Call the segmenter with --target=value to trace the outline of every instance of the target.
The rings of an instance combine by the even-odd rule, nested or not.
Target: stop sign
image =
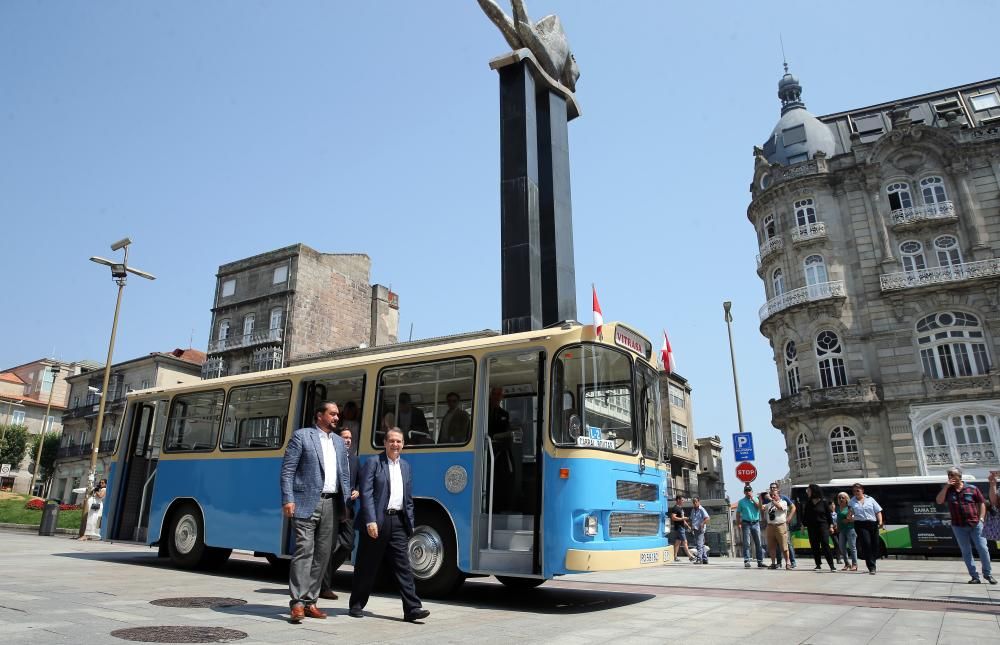
[[[757,476],[757,469],[751,462],[743,462],[736,466],[736,477],[741,481],[748,484],[754,481]]]

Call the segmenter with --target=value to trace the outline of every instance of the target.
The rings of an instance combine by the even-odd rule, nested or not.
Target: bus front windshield
[[[634,398],[633,393],[632,364],[628,355],[621,351],[599,345],[582,344],[564,347],[555,358],[553,366],[553,398],[554,410],[552,426],[552,438],[556,445],[595,448],[631,454],[635,454],[639,447],[639,439],[633,423]]]

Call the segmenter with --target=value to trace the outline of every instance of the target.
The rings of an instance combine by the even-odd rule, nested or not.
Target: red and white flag
[[[661,349],[661,358],[664,371],[672,374],[675,370],[675,365],[672,350],[666,331],[664,329],[663,334],[663,345]]]
[[[595,334],[599,339],[602,335],[603,323],[604,323],[603,316],[598,300],[598,297],[596,293],[596,288],[592,284],[593,298],[593,323]]]

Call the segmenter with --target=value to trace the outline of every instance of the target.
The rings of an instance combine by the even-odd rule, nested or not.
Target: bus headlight
[[[588,536],[596,536],[598,532],[598,521],[596,516],[592,515],[585,516],[584,527],[584,534]]]

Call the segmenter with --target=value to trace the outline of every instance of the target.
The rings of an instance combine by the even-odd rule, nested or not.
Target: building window
[[[281,348],[277,347],[269,347],[263,349],[255,350],[252,359],[253,363],[252,367],[253,371],[261,371],[282,368],[283,353]]]
[[[25,412],[22,410],[17,410],[12,412],[11,419],[11,425],[24,425],[25,417]]]
[[[969,97],[970,101],[972,104],[974,111],[983,111],[1000,107],[1000,99],[994,91],[989,93]]]
[[[939,266],[944,267],[960,265],[962,261],[957,238],[951,235],[944,235],[934,239],[934,246],[937,253],[938,262]]]
[[[912,208],[913,205],[909,185],[904,182],[898,182],[890,185],[886,189],[891,210],[894,211],[904,209]]]
[[[149,388],[151,382],[147,379],[143,379],[141,383],[141,389],[145,389]]]
[[[686,408],[686,401],[685,399],[686,395],[684,389],[673,384],[669,384],[668,389],[669,404],[682,408]]]
[[[226,367],[224,359],[220,357],[216,357],[212,358],[208,358],[202,366],[202,378],[205,379],[218,378],[226,375]]]
[[[797,394],[800,389],[800,382],[799,369],[797,359],[797,348],[794,341],[788,341],[785,346],[784,353],[785,371],[787,382],[789,396]]]
[[[764,217],[761,228],[760,239],[761,244],[777,236],[776,235],[775,219],[773,214],[769,214]]]
[[[997,418],[981,414],[961,414],[949,416],[926,427],[920,435],[924,460],[928,469],[942,469],[955,464],[970,467],[984,467],[995,468],[1000,462],[997,457],[996,445],[992,437]]]
[[[222,282],[221,293],[221,297],[227,297],[235,294],[236,279],[230,279]]]
[[[271,310],[270,314],[269,329],[272,330],[281,329],[283,321],[283,309],[280,307],[276,307]]]
[[[810,198],[794,201],[794,209],[797,225],[800,227],[809,225],[817,222],[814,200]]]
[[[671,430],[672,442],[675,447],[684,449],[688,449],[689,447],[688,429],[684,425],[671,421]]]
[[[900,255],[904,271],[908,271],[922,270],[926,268],[926,263],[921,242],[913,240],[908,240],[900,244]]]
[[[273,274],[273,284],[279,284],[283,283],[287,281],[288,273],[288,266],[284,265],[275,268]]]
[[[41,373],[41,392],[46,394],[50,392],[53,386],[55,379],[54,367],[45,367]]]
[[[254,329],[255,315],[254,313],[249,313],[244,316],[243,323],[243,333],[244,336],[247,341],[252,334]]]
[[[785,291],[785,290],[782,268],[776,268],[772,274],[772,284],[773,292],[775,297],[782,295]]]
[[[858,468],[860,463],[858,440],[853,430],[845,426],[838,426],[831,431],[829,440],[833,466],[833,470],[848,470]]]
[[[818,334],[816,340],[816,350],[821,386],[823,388],[842,386],[847,384],[847,379],[842,347],[838,337],[833,331],[825,330]]]
[[[947,196],[942,178],[937,176],[932,176],[921,179],[920,183],[924,204],[930,206],[940,204],[947,201]]]
[[[230,326],[230,319],[224,319],[220,321],[218,333],[218,340],[223,341],[227,340],[229,336]]]
[[[796,459],[796,467],[798,471],[803,472],[807,471],[811,469],[811,458],[808,440],[804,433],[800,433],[797,438],[795,443]]]
[[[823,257],[819,255],[810,255],[804,261],[804,265],[805,281],[807,286],[810,299],[816,299],[824,296],[818,286],[828,282],[828,274]]]
[[[963,312],[953,311],[930,315],[918,321],[916,328],[918,333],[917,340],[924,372],[928,377],[933,379],[983,375],[989,371],[990,363],[983,331],[976,316]]]
[[[72,403],[71,407],[74,408],[79,407],[79,395],[74,395],[72,399]]]

